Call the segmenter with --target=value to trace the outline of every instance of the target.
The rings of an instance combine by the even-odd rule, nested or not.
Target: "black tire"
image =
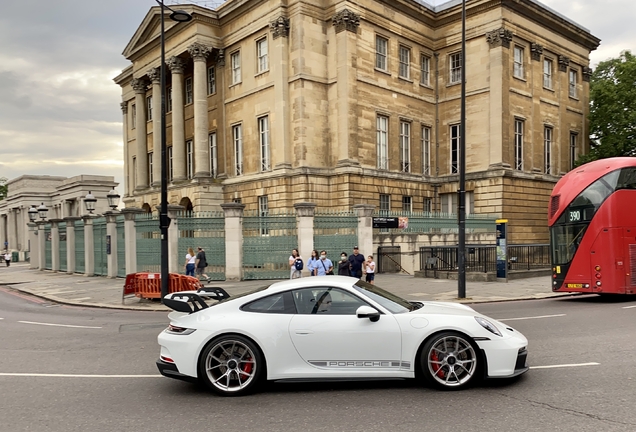
[[[264,359],[258,346],[248,339],[239,335],[225,335],[216,338],[206,345],[199,359],[198,371],[200,379],[205,386],[217,394],[225,396],[240,396],[252,393],[257,390],[261,383],[265,367]]]
[[[480,351],[472,339],[458,332],[449,331],[437,334],[432,337],[424,344],[419,357],[420,370],[425,381],[436,388],[446,390],[460,390],[468,387],[476,381],[481,367]]]

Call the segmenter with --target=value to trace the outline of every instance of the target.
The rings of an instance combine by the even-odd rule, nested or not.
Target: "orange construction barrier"
[[[135,296],[140,298],[155,299],[161,298],[161,273],[141,272],[127,275],[123,291],[122,302],[124,297],[135,294]],[[170,293],[185,291],[198,290],[204,286],[196,277],[182,275],[174,273],[170,273],[168,291]]]

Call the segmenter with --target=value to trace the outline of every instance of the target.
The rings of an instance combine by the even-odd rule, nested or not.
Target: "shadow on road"
[[[569,297],[564,297],[556,299],[556,301],[563,302],[574,303],[572,304],[580,303],[603,304],[614,304],[627,303],[636,301],[636,295],[608,294],[592,294],[588,295],[584,295]]]

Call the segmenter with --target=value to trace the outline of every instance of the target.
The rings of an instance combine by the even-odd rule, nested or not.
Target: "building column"
[[[297,214],[297,240],[299,254],[304,257],[305,267],[311,256],[311,252],[314,248],[314,217],[316,205],[315,203],[306,202],[294,203]]]
[[[46,221],[36,221],[37,226],[38,244],[38,269],[42,271],[46,268],[45,256],[46,239],[45,232],[45,227]]]
[[[147,81],[144,79],[133,79],[131,85],[135,93],[136,115],[136,171],[135,175],[136,179],[136,190],[143,190],[148,188],[148,165],[147,150],[146,111],[146,93]]]
[[[167,64],[171,71],[172,83],[172,139],[173,177],[172,182],[175,183],[181,182],[186,180],[185,146],[185,123],[184,100],[184,63],[182,59],[178,57],[172,57],[167,60]]]
[[[153,183],[149,186],[156,187],[160,187],[161,181],[161,92],[160,69],[159,67],[150,69],[147,73],[152,83],[152,108],[153,146],[152,162],[153,164],[152,171]]]
[[[194,178],[210,178],[210,164],[208,138],[209,127],[208,114],[207,89],[207,58],[211,51],[211,48],[199,43],[194,43],[188,47],[188,51],[192,57],[194,62],[193,92],[194,104],[194,152],[195,168]]]
[[[52,264],[51,269],[54,272],[59,272],[60,266],[60,244],[59,227],[59,223],[63,219],[50,219],[51,227],[51,260]]]
[[[124,192],[123,196],[126,197],[132,195],[131,179],[132,181],[131,172],[131,167],[132,165],[129,159],[130,155],[128,140],[128,121],[127,123],[128,101],[120,102],[120,107],[122,111],[123,137],[124,159]],[[68,201],[64,201],[64,208],[65,212],[64,217],[71,216],[70,212],[67,212],[68,206]]]
[[[39,265],[39,254],[37,225],[35,223],[29,222],[28,226],[29,230],[29,263],[30,261],[29,269],[37,269]]]
[[[28,218],[25,219],[26,213],[22,204],[20,207],[16,209],[16,242],[14,247],[16,251],[22,251],[25,249],[26,241],[26,225]],[[22,255],[20,258],[23,259]]]
[[[168,267],[170,273],[183,273],[182,268],[180,265],[181,255],[185,256],[185,251],[179,251],[178,242],[179,236],[178,219],[179,213],[185,209],[183,206],[177,205],[168,205],[168,215],[171,220],[171,223],[168,229],[168,259],[169,263]]]
[[[3,251],[5,248],[5,242],[8,242],[7,235],[7,214],[3,214],[1,215],[0,216],[0,251]]]
[[[79,217],[70,217],[72,216],[64,218],[66,222],[67,248],[67,274],[74,274],[76,269],[76,265],[75,230],[75,222],[82,219]]]
[[[120,211],[124,216],[124,226],[125,250],[125,262],[126,274],[136,273],[137,271],[136,237],[135,218],[137,214],[144,213],[144,210],[137,208],[125,208]]]
[[[242,222],[243,212],[246,205],[237,203],[222,203],[221,206],[225,214],[225,243],[226,255],[225,272],[226,280],[242,280],[243,253],[243,249],[242,245],[243,241]]]
[[[16,209],[8,209],[7,218],[7,237],[8,245],[7,250],[11,251],[12,250],[16,249],[17,245],[17,232],[16,227],[17,229],[16,216]]]
[[[85,276],[94,276],[95,263],[94,262],[94,250],[95,246],[94,241],[94,237],[93,220],[94,216],[90,215],[86,215],[82,217],[84,224],[84,231],[85,253]]]
[[[373,252],[373,213],[375,209],[375,206],[365,204],[353,205],[353,209],[358,219],[358,224],[357,233],[359,249],[364,256],[375,255]]]
[[[278,142],[280,150],[271,154],[271,162],[274,169],[280,169],[291,168],[293,159],[291,145],[289,102],[289,35],[290,21],[285,16],[280,16],[269,24],[272,37],[272,47],[270,68],[274,81],[274,109],[271,121],[271,142]]]

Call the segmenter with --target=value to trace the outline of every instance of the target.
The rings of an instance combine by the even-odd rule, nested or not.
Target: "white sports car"
[[[508,326],[478,313],[468,306],[456,303],[407,301],[378,287],[354,278],[338,276],[304,278],[281,282],[232,298],[220,288],[206,288],[196,291],[170,294],[164,298],[164,303],[177,311],[169,314],[170,324],[157,338],[161,349],[157,365],[163,376],[205,383],[212,390],[223,395],[239,395],[254,391],[263,380],[278,381],[330,381],[420,378],[441,389],[464,388],[479,378],[509,378],[527,372],[527,338]],[[216,299],[210,306],[204,299]]]

